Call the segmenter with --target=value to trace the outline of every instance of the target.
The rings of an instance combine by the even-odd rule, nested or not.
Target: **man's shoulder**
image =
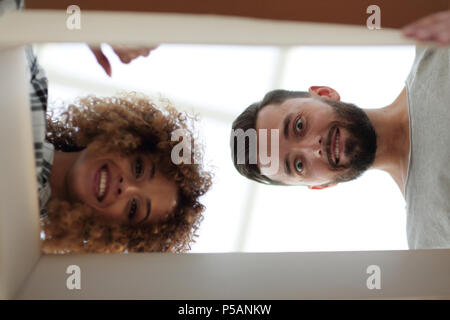
[[[450,246],[450,170],[448,170],[448,159],[450,159],[450,131],[448,127],[450,120],[449,104],[450,98],[450,68],[448,48],[436,48],[418,47],[414,65],[407,83],[409,116],[410,120],[410,139],[411,151],[405,197],[407,205],[407,227],[408,241],[411,248],[418,248]]]

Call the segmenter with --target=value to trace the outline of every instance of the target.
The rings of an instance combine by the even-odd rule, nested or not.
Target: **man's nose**
[[[318,136],[313,138],[308,139],[304,139],[304,140],[296,143],[296,147],[302,152],[312,156],[314,158],[321,158],[325,155],[326,155],[323,141],[322,137]]]
[[[322,158],[322,156],[324,152],[323,148],[322,139],[321,137],[318,137],[313,140],[311,148],[312,150],[313,155],[317,158]]]

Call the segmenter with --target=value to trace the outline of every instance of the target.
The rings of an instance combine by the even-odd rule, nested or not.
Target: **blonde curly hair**
[[[53,144],[56,150],[64,152],[80,151],[89,145],[93,145],[98,153],[115,152],[126,157],[137,152],[144,153],[158,163],[158,168],[168,178],[174,180],[179,190],[178,203],[173,213],[164,220],[156,224],[135,226],[128,224],[115,222],[94,213],[90,207],[81,203],[71,203],[58,199],[51,199],[47,207],[48,215],[40,219],[44,236],[42,249],[44,253],[64,253],[99,252],[103,253],[132,252],[184,252],[189,250],[203,216],[204,207],[198,199],[207,192],[212,182],[212,174],[203,169],[200,149],[193,135],[191,125],[195,119],[182,112],[178,111],[167,102],[166,106],[158,108],[151,100],[141,95],[134,93],[115,97],[101,97],[90,96],[78,99],[67,107],[58,117],[54,116],[54,111],[47,113],[47,140]],[[191,134],[192,147],[191,164],[183,163],[176,166],[171,160],[171,149],[180,141],[171,141],[171,133],[178,129],[184,129]]]

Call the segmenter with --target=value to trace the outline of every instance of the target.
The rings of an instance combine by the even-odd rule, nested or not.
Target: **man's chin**
[[[345,174],[339,175],[337,176],[334,183],[338,183],[349,182],[357,179],[362,176],[362,175],[366,170],[361,170],[363,171],[357,170],[349,170],[351,171],[347,171]]]

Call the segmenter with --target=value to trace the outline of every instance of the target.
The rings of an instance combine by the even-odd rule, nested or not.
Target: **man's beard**
[[[360,108],[352,104],[326,99],[321,99],[332,107],[339,119],[332,127],[329,134],[326,147],[328,159],[332,169],[338,171],[334,179],[331,183],[336,183],[348,181],[356,179],[372,165],[374,161],[377,148],[377,139],[375,130],[370,120],[364,111]],[[344,144],[343,152],[349,160],[345,165],[336,165],[332,160],[330,147],[333,133],[336,127],[344,128],[348,131],[349,135]]]

